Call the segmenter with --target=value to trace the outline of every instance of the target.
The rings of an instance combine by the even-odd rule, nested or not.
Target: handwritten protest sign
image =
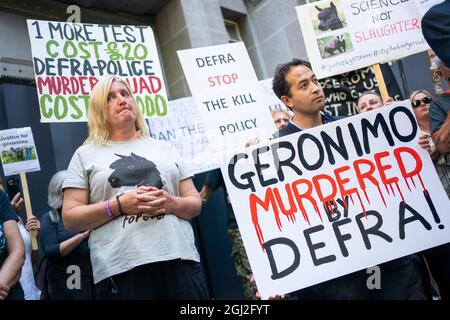
[[[153,118],[149,119],[149,124],[152,138],[166,141],[174,145],[183,159],[188,163],[194,174],[218,168],[217,160],[212,151],[207,137],[205,128],[197,107],[193,98],[189,97],[168,102],[171,113],[167,116],[163,118]]]
[[[325,104],[324,111],[334,116],[348,116],[357,114],[357,101],[360,94],[366,91],[377,90],[378,86],[375,75],[371,67],[364,68],[333,76],[324,78],[319,81],[324,91],[325,99]],[[392,72],[386,64],[383,69],[383,73],[389,94],[396,101],[402,100],[402,96],[396,80]]]
[[[417,141],[420,131],[408,100],[393,105],[277,139],[265,144],[228,153],[226,159],[221,168],[243,240],[258,288],[263,296],[287,293],[419,251],[449,242],[450,236],[448,229],[450,225],[449,201],[427,152],[419,147]]]
[[[41,115],[41,122],[64,122],[87,121],[88,96],[101,76],[110,75],[116,75],[125,79],[130,85],[135,95],[137,104],[141,109],[145,117],[162,117],[168,115],[167,97],[152,29],[148,26],[81,24],[49,21],[27,20],[32,50],[35,75]]]
[[[243,43],[235,43],[223,45],[178,51],[178,55],[191,91],[202,115],[208,137],[216,153],[221,151],[244,145],[250,139],[256,137],[269,137],[276,130],[269,111],[264,103],[264,96],[259,85],[248,54]]]
[[[3,165],[3,169],[5,176],[15,175],[16,174],[36,171],[40,171],[40,165],[31,129],[29,126],[24,128],[1,130],[0,133],[0,151],[1,161]]]
[[[428,46],[423,37],[420,24],[421,15],[413,1],[386,1],[376,0],[372,1],[360,0],[351,1],[337,0],[325,0],[296,7],[298,17],[306,47],[308,57],[316,74],[319,79],[376,64],[390,61],[427,50]]]

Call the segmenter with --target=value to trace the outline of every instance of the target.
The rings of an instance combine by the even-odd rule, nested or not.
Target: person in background
[[[384,105],[380,96],[376,91],[372,90],[370,91],[366,91],[362,93],[359,97],[357,101],[357,108],[359,113],[361,113],[377,109],[382,107],[385,105],[393,104],[394,100],[392,97],[388,97]]]
[[[423,292],[420,270],[417,263],[419,260],[414,254],[379,265],[381,272],[381,289],[376,291],[368,290],[366,283],[367,275],[364,270],[342,276],[298,291],[290,295],[298,299],[389,299],[396,300],[413,299],[413,300],[426,298]],[[294,116],[287,126],[279,131],[277,136],[281,137],[308,129],[317,127],[338,119],[322,112],[325,102],[324,92],[309,63],[300,59],[295,59],[287,63],[277,66],[273,80],[273,90],[278,97],[288,108],[294,112]],[[381,99],[373,93],[363,94],[358,102],[362,112],[382,107]],[[367,105],[363,106],[364,101],[367,101]]]
[[[277,129],[278,130],[284,127],[288,124],[291,117],[287,111],[280,109],[276,109],[272,111],[272,119]]]
[[[425,38],[431,48],[442,61],[448,66],[450,66],[450,0],[446,0],[441,3],[437,4],[429,9],[422,18],[421,23],[422,31]]]
[[[430,130],[437,152],[446,158],[447,164],[450,160],[450,95],[450,90],[449,88],[441,95],[433,100],[430,106]],[[450,84],[450,67],[438,58],[435,58],[437,67],[436,73],[439,77],[441,81],[446,83],[450,89]]]
[[[410,96],[412,107],[422,133],[419,139],[419,145],[428,151],[433,161],[436,170],[449,199],[450,197],[450,164],[446,155],[442,155],[436,148],[430,133],[430,108],[434,101],[430,93],[424,90],[419,90],[413,92]],[[446,244],[423,251],[422,254],[425,258],[431,273],[439,289],[440,296],[442,300],[448,300],[450,296],[450,244]],[[440,108],[441,123],[446,115]],[[437,107],[439,107],[439,103],[445,103],[445,99],[436,98],[439,100]],[[431,289],[427,287],[429,281],[425,285],[425,291],[430,293]],[[427,273],[423,271],[424,278],[426,278]],[[439,108],[435,117],[438,118],[439,112]],[[440,127],[437,123],[435,126]]]
[[[33,270],[33,257],[32,246],[30,232],[35,232],[36,236],[39,237],[40,226],[40,222],[38,218],[34,216],[28,218],[25,225],[24,224],[21,216],[21,212],[24,202],[20,192],[18,192],[11,201],[11,205],[16,213],[18,218],[18,224],[25,248],[25,261],[21,273],[20,282],[24,292],[25,300],[40,300],[41,291],[39,289],[36,285]]]
[[[19,281],[23,264],[25,260],[25,247],[17,223],[18,219],[2,186],[0,184],[0,300],[24,300],[24,293],[21,285]]]
[[[67,174],[66,170],[55,173],[49,182],[48,191],[48,205],[53,209],[42,216],[42,227],[40,237],[40,242],[44,253],[48,259],[46,272],[47,292],[44,292],[43,299],[56,300],[90,300],[94,299],[94,289],[88,241],[90,230],[81,233],[68,231],[64,226],[61,213],[63,198],[62,186]],[[68,286],[69,279],[74,272],[79,272],[80,277],[78,286],[75,280],[73,288]]]

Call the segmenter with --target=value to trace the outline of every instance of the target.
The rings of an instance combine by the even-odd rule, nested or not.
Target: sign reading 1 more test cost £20
[[[254,147],[231,152],[225,158],[229,160],[221,168],[254,276],[259,290],[263,297],[279,294],[284,294],[410,254],[424,250],[450,241],[450,202],[427,152],[419,147],[417,142],[420,132],[409,101],[407,100],[393,105],[293,134]]]
[[[272,121],[270,112],[264,102],[264,95],[259,84],[246,49],[243,43],[229,44],[178,51],[178,55],[191,91],[202,116],[207,131],[207,135],[214,152],[218,152],[242,146],[249,140],[256,137],[268,138],[276,129]]]
[[[124,79],[130,84],[137,103],[146,118],[155,117],[163,117],[169,112],[165,87],[153,32],[149,26],[111,25],[86,24],[35,20],[27,20],[32,51],[36,83],[38,93],[41,117],[41,122],[64,122],[87,121],[87,112],[90,93],[100,77],[108,75],[116,75]]]
[[[428,46],[423,37],[420,24],[421,14],[413,1],[394,1],[340,0],[325,0],[296,7],[297,12],[309,60],[318,79],[354,70],[376,64],[394,60],[427,50]]]

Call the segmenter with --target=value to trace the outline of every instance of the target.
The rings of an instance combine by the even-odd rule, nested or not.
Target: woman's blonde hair
[[[417,94],[422,93],[430,97],[434,97],[426,90],[418,90],[414,91],[410,94],[409,99],[412,103],[414,99]]]
[[[124,84],[128,92],[134,101],[136,108],[136,120],[135,124],[139,138],[143,138],[149,136],[149,129],[147,124],[144,119],[141,109],[137,105],[129,83],[119,77],[110,75],[111,76],[102,77],[92,90],[89,101],[88,122],[89,133],[88,137],[83,144],[106,145],[111,135],[111,129],[106,120],[107,116],[107,108],[108,110],[107,101],[109,91],[113,82],[118,81]]]

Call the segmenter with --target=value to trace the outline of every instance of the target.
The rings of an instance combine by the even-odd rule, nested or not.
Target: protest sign
[[[372,1],[362,0],[353,1],[333,0],[324,0],[296,7],[297,12],[309,60],[318,79],[381,63],[394,60],[427,50],[428,46],[423,37],[420,24],[421,15],[413,1],[396,1],[392,0],[386,1],[376,0]]]
[[[409,102],[406,100],[393,105],[293,134],[253,147],[227,153],[226,162],[221,164],[221,169],[258,288],[263,297],[287,293],[445,243],[450,241],[449,225],[450,217],[448,210],[450,203],[427,152],[419,147],[417,141],[420,131]]]
[[[348,116],[357,114],[357,101],[360,94],[366,91],[377,90],[378,86],[372,67],[368,67],[321,79],[319,82],[324,90],[325,100],[325,104],[324,111],[329,114],[335,116]],[[403,98],[396,80],[390,67],[386,64],[381,66],[389,94],[393,99],[398,101],[403,100]]]
[[[41,122],[64,122],[87,121],[88,97],[100,77],[108,75],[115,75],[123,78],[130,84],[137,103],[146,118],[155,117],[162,117],[168,115],[167,97],[153,32],[149,26],[143,26],[86,24],[35,20],[27,20],[32,51],[34,68],[41,115]]]
[[[203,118],[209,140],[215,152],[219,152],[241,146],[254,137],[268,138],[276,130],[269,111],[264,103],[264,97],[243,42],[223,45],[178,51],[178,55],[192,94]]]
[[[149,125],[152,138],[166,141],[174,145],[180,155],[192,170],[194,174],[196,174],[218,168],[217,160],[212,151],[207,137],[205,128],[197,107],[193,98],[190,97],[181,99],[169,101],[169,106],[171,113],[167,116],[163,118],[153,118],[149,119]]]
[[[444,2],[444,0],[414,0],[414,2],[417,7],[419,11],[422,16],[433,6],[440,3]]]
[[[0,133],[0,149],[1,161],[3,165],[3,169],[5,176],[8,176],[28,172],[40,171],[40,165],[31,129],[29,126],[24,128],[1,130]]]

